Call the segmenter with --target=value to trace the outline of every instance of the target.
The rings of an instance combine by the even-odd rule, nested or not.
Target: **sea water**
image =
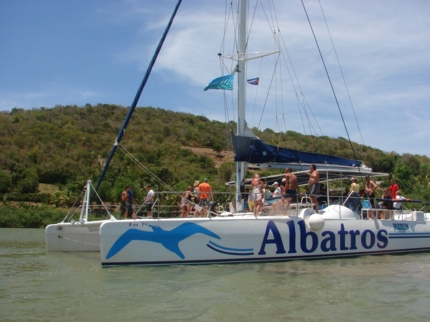
[[[367,256],[344,259],[298,261],[275,263],[155,267],[129,267],[101,268],[99,253],[45,253],[44,229],[0,229],[0,321],[219,321],[333,321],[428,321],[430,317],[430,253],[401,255]]]

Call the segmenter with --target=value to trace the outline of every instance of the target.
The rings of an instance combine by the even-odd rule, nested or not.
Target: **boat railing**
[[[156,200],[152,207],[152,212],[153,218],[179,218],[181,215],[181,202],[183,191],[155,191],[154,199]],[[213,192],[214,202],[217,206],[217,212],[221,212],[225,210],[229,210],[231,206],[231,201],[235,199],[235,193],[229,192]],[[193,195],[189,203],[191,206],[189,214],[192,217],[197,206],[198,207],[199,202],[195,200]],[[141,218],[146,218],[146,210],[143,204],[137,207],[136,215]],[[243,208],[239,211],[245,211]]]
[[[156,200],[152,207],[152,214],[153,218],[177,218],[181,217],[181,202],[183,191],[155,191],[154,199]],[[243,213],[249,213],[251,210],[248,201],[248,194],[243,194],[242,199],[240,203],[236,203],[236,193],[232,192],[213,192],[215,208],[211,215],[216,215],[224,212],[230,212],[238,214]],[[301,195],[293,196],[288,208],[289,214],[293,215],[294,211],[297,216],[302,208],[311,208],[315,205],[311,201],[310,196],[306,195]],[[283,198],[281,196],[266,198],[263,197],[265,202],[261,210],[261,215],[269,215],[273,203]],[[146,209],[144,203],[136,207],[136,214],[138,218],[146,218]],[[194,197],[188,202],[191,206],[189,214],[189,217],[193,217],[195,210],[199,210],[199,203],[196,204]],[[212,204],[211,202],[210,208],[212,208]]]
[[[393,209],[371,208],[361,209],[361,218],[365,220],[369,219],[390,220],[400,221],[404,220],[409,221],[429,221],[430,219],[426,213],[420,210],[408,209],[400,208],[402,209]]]

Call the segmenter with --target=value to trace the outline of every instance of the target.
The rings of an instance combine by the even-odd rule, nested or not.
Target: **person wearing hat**
[[[211,187],[208,183],[208,179],[206,178],[205,178],[203,183],[199,184],[198,188],[199,192],[199,206],[206,210],[201,212],[200,211],[200,215],[204,217],[207,213],[207,209],[209,208],[209,196],[211,199],[213,203],[215,201],[214,200]],[[198,217],[198,213],[196,212],[194,217]]]
[[[278,182],[274,182],[273,185],[275,189],[273,193],[271,195],[272,197],[281,196],[282,192],[281,191],[281,187],[280,187]]]
[[[132,190],[130,189],[130,185],[126,185],[125,189],[122,193],[121,198],[125,205],[124,216],[124,220],[125,218],[126,220],[129,215],[134,219],[136,218],[135,209],[135,204],[137,204],[136,200],[134,199]]]
[[[146,184],[147,195],[145,199],[145,203],[147,215],[147,218],[152,218],[152,208],[154,201],[154,192],[151,188],[151,186],[149,183],[147,186]]]

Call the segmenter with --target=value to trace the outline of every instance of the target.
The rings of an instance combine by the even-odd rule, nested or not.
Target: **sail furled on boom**
[[[235,155],[235,161],[238,162],[240,161],[254,164],[257,163],[295,163],[318,164],[337,165],[355,167],[360,167],[362,162],[345,158],[322,154],[309,152],[305,152],[286,148],[282,148],[268,144],[256,137],[242,136],[237,136],[232,131],[232,138]]]

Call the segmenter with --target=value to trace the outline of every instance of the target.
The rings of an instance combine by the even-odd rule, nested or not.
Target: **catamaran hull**
[[[105,221],[94,221],[90,222],[86,222],[82,224],[78,222],[73,223],[61,223],[48,225],[45,229],[46,249],[49,252],[87,252],[100,251],[100,236],[99,232],[101,224]]]
[[[391,254],[407,252],[430,251],[430,227],[427,221],[364,220],[322,219],[324,216],[314,214],[303,219],[299,217],[218,218],[142,220],[109,222],[102,224],[100,231],[101,259],[103,267],[118,265],[155,265],[260,262],[330,258],[376,254]]]

